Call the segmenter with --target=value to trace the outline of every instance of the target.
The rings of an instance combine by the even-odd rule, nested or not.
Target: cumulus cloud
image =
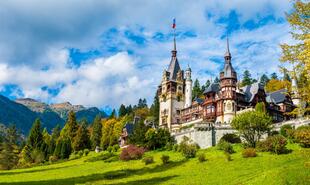
[[[147,1],[135,0],[128,2],[118,0],[102,1],[98,0],[80,1],[73,0],[59,1],[48,0],[43,2],[39,0],[14,0],[0,2],[0,91],[4,92],[9,84],[18,86],[6,95],[14,97],[29,97],[52,103],[67,101],[77,104],[102,107],[108,105],[116,108],[122,103],[135,103],[139,97],[146,98],[150,102],[160,81],[163,69],[169,65],[172,36],[170,25],[173,17],[177,17],[177,46],[179,60],[183,69],[190,65],[193,72],[193,78],[199,78],[202,83],[218,74],[222,67],[223,57],[226,48],[225,35],[230,32],[231,48],[233,63],[239,73],[245,69],[256,70],[252,73],[275,72],[279,64],[278,60],[280,52],[279,45],[281,41],[290,41],[288,34],[289,28],[287,23],[283,22],[285,12],[290,10],[291,5],[288,1],[276,0],[234,0],[222,2],[217,0],[201,0],[193,2],[184,0],[178,1],[170,0]],[[96,51],[98,55],[77,61],[71,56],[70,49],[75,49],[81,52]],[[230,18],[231,12],[235,12],[237,18],[231,23]],[[233,30],[228,31],[229,25],[239,25]],[[260,23],[267,17],[272,17],[268,23]],[[256,25],[251,28],[244,26],[249,23]]]

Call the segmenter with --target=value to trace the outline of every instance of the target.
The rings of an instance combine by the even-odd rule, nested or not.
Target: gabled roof
[[[167,71],[169,72],[169,79],[172,80],[176,80],[178,71],[180,71],[181,70],[177,57],[172,57]]]
[[[127,123],[124,125],[124,129],[125,127],[128,134],[129,135],[133,133],[134,125],[133,123]]]
[[[248,85],[242,88],[243,91],[246,97],[246,101],[249,102],[251,102],[256,94],[257,94],[260,89],[263,90],[264,90],[264,87],[259,82],[255,82],[257,83],[254,83],[250,85]]]
[[[220,88],[219,85],[219,83],[211,83],[207,89],[204,89],[206,90],[202,93],[205,94],[212,92],[218,92]]]
[[[205,101],[203,99],[199,98],[195,98],[194,101],[195,102],[199,103],[197,104],[201,104]]]
[[[274,92],[268,93],[267,94],[266,101],[269,103],[273,103],[277,104],[285,101],[286,97],[287,91],[286,89],[281,89],[279,90]]]

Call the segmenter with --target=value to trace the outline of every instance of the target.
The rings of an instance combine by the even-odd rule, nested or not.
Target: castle
[[[192,97],[192,83],[191,74],[192,72],[189,66],[184,72],[181,68],[177,57],[176,42],[174,37],[174,44],[170,63],[168,69],[163,71],[162,79],[157,92],[160,104],[159,121],[159,127],[166,128],[171,132],[176,133],[180,132],[182,128],[186,128],[195,125],[205,123],[221,125],[228,125],[236,114],[253,109],[258,102],[264,102],[266,106],[266,110],[276,123],[290,118],[285,113],[290,112],[296,107],[297,99],[295,100],[290,97],[285,89],[270,93],[266,93],[263,86],[259,82],[243,87],[239,87],[238,83],[237,74],[232,64],[232,56],[229,49],[229,42],[227,38],[227,47],[224,56],[224,66],[222,70],[219,74],[219,82],[214,82],[203,92],[204,98]]]

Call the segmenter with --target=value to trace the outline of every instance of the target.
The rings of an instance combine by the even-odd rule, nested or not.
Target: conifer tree
[[[217,76],[214,80],[214,83],[219,83],[220,81],[218,77]]]
[[[41,130],[41,124],[39,119],[36,119],[35,122],[34,122],[29,134],[28,139],[28,144],[32,149],[36,149],[41,147],[43,139],[42,133]]]
[[[270,80],[266,74],[263,74],[260,78],[260,82],[264,87]]]
[[[94,120],[92,127],[94,128],[92,128],[91,139],[92,149],[94,149],[97,147],[95,146],[100,146],[100,142],[102,137],[102,129],[101,116],[99,115],[98,114]]]
[[[277,72],[276,74],[275,72],[271,74],[271,79],[276,80],[278,80]]]
[[[153,103],[150,108],[150,112],[151,114],[154,118],[155,124],[158,124],[159,120],[159,100],[157,95],[156,93],[154,99]]]
[[[202,92],[199,81],[197,78],[194,82],[192,93],[192,97],[193,101],[195,98],[199,98],[202,94]]]
[[[62,133],[61,135],[65,137],[69,137],[69,139],[73,142],[74,137],[75,137],[78,126],[77,124],[76,117],[75,113],[72,111],[70,111],[68,117],[68,119],[63,130],[61,131]]]
[[[126,111],[128,115],[133,113],[133,109],[131,105],[130,105],[126,107]]]
[[[243,86],[245,86],[253,84],[255,82],[254,79],[251,78],[251,75],[249,71],[247,70],[245,70],[243,74],[243,78],[241,84]]]
[[[116,113],[115,109],[113,109],[111,115],[110,114],[109,119],[116,118]]]
[[[69,158],[70,155],[72,150],[71,147],[71,140],[68,138],[64,138],[62,141],[61,145],[61,149],[60,154],[61,159],[64,159]]]
[[[42,133],[43,141],[41,146],[40,149],[43,153],[44,154],[44,158],[47,159],[48,159],[49,155],[49,147],[51,144],[51,137],[48,132],[46,128],[44,128]]]
[[[119,117],[122,117],[126,115],[127,113],[127,111],[125,105],[121,104],[120,108],[119,109],[119,115],[118,113]]]
[[[53,155],[53,154],[55,150],[57,139],[59,138],[60,134],[60,125],[58,124],[53,128],[50,141],[50,144],[48,148],[48,153],[49,155]]]
[[[84,118],[81,122],[81,123],[78,128],[76,135],[74,139],[73,146],[74,151],[79,151],[87,148],[88,150],[90,147],[90,141],[89,134],[87,129],[87,125],[88,125],[86,120]]]
[[[17,145],[18,133],[15,125],[10,125],[10,126],[7,130],[6,136],[4,139],[4,143],[3,141],[0,145],[0,169],[4,169],[7,170],[11,169],[17,165],[18,159],[18,147]]]

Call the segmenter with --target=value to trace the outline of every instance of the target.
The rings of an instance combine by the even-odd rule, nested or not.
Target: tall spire
[[[227,49],[226,47],[226,52],[224,56],[225,60],[225,62],[230,62],[231,58],[231,54],[229,48],[229,42],[228,35],[226,41],[227,39],[227,47],[226,45]]]
[[[227,52],[230,53],[229,46],[229,40],[227,35]]]
[[[174,33],[173,34],[174,38],[173,43],[174,41],[173,45],[174,43],[173,48],[172,52],[171,50],[172,54],[172,57],[176,57],[177,52],[176,47],[176,41],[175,34],[175,30],[174,28]]]

